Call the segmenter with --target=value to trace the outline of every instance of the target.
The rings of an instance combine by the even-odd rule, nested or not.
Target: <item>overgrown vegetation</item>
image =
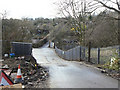
[[[115,45],[119,45],[119,30],[118,26],[119,18],[118,15],[119,11],[119,7],[117,8],[111,8],[108,3],[104,3],[108,1],[104,0],[103,2],[100,0],[93,0],[96,2],[90,2],[85,0],[81,1],[77,0],[64,0],[59,3],[58,4],[60,12],[60,13],[64,15],[64,18],[56,18],[52,19],[44,18],[34,18],[36,19],[29,18],[24,18],[20,20],[16,19],[6,19],[6,16],[4,16],[3,21],[3,38],[4,42],[18,41],[21,42],[32,42],[32,39],[34,39],[38,40],[36,45],[34,45],[38,47],[42,45],[41,42],[45,41],[44,43],[49,40],[50,41],[54,41],[59,48],[63,49],[63,45],[65,47],[72,48],[77,45],[88,46],[90,41],[92,45],[92,47],[105,47]],[[99,8],[99,6],[102,6],[106,8],[105,10],[100,12],[99,14],[95,14],[96,11],[95,10]],[[114,4],[118,6],[119,6],[119,3]],[[95,8],[96,5],[100,5],[97,7]],[[113,2],[109,1],[110,2],[113,4]],[[115,18],[117,18],[118,16],[118,19]]]
[[[112,60],[106,63],[106,64],[102,66],[104,69],[115,70],[118,72],[120,69],[119,65],[120,61],[120,59],[117,53],[116,54],[115,56],[110,59]]]

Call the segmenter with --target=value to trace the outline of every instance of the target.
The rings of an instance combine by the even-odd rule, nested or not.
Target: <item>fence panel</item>
[[[73,60],[73,56],[72,49],[70,49],[69,52],[69,59],[72,60]]]
[[[62,53],[62,58],[65,58],[65,51],[61,51]]]
[[[60,57],[61,57],[61,53],[60,49],[57,48],[57,52]]]
[[[81,59],[84,60],[85,58],[85,47],[81,47]]]
[[[69,60],[69,51],[65,51],[65,54],[66,60]]]
[[[77,57],[76,52],[76,48],[73,48],[72,50],[72,54],[73,60],[76,60],[76,55]]]
[[[58,48],[56,47],[55,46],[55,50],[58,55]]]
[[[76,48],[76,60],[80,60],[80,46],[79,46],[77,47]]]
[[[91,56],[90,61],[93,63],[97,64],[98,54],[98,49],[96,48],[91,48]]]
[[[55,46],[55,50],[58,55],[58,48],[56,47]]]
[[[88,61],[88,48],[85,48],[85,59],[83,60]]]
[[[101,48],[100,51],[100,64],[104,64],[108,62],[110,62],[111,58],[115,56],[117,54],[118,54],[119,49],[118,51],[119,47],[119,46],[115,46],[113,47]]]
[[[118,46],[118,55],[120,58],[120,46]]]
[[[112,46],[114,47],[100,48],[91,48],[91,53],[90,51],[91,55],[90,61],[93,63],[98,64],[104,64],[110,61],[111,59],[112,56],[113,58],[116,54],[119,55],[120,53],[120,46]],[[65,51],[63,51],[59,49],[56,47],[56,53],[61,57],[68,60],[78,60],[82,59],[83,60],[88,61],[88,48],[80,46],[76,46],[78,47]]]
[[[62,50],[59,49],[60,53],[60,55],[63,59],[62,54]]]
[[[12,47],[12,52],[14,52],[16,56],[27,55],[31,55],[32,53],[32,44],[31,43],[17,42],[13,42],[11,43]]]
[[[66,51],[64,51],[64,59],[66,59]]]

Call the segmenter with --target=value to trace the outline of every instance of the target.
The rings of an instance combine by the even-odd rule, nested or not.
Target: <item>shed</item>
[[[15,53],[16,56],[22,56],[23,55],[24,56],[33,54],[32,53],[32,43],[18,42],[11,42],[11,46],[12,46],[11,50],[14,54]]]

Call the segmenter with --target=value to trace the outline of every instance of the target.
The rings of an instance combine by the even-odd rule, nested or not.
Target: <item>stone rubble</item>
[[[23,81],[22,85],[24,85],[24,88],[47,88],[46,86],[47,84],[45,82],[49,76],[48,72],[49,72],[47,68],[43,67],[42,67],[38,64],[33,56],[22,56],[22,57],[6,58],[2,63],[3,65],[1,66],[8,66],[11,71],[9,75],[13,81],[16,77],[17,71],[18,68],[17,68],[20,63],[21,67],[21,70],[23,78]]]

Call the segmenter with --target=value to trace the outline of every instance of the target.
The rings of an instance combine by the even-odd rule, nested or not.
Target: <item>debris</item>
[[[16,88],[19,88],[17,89],[22,90],[22,84],[15,84],[13,85],[5,86],[1,86],[0,89],[5,90],[9,90],[9,88],[12,89],[13,87],[13,90]]]
[[[22,84],[22,88],[25,88],[24,84],[23,86]]]
[[[8,58],[9,55],[8,54],[4,54],[4,57],[7,58]]]
[[[21,57],[18,57],[18,60],[21,60]]]
[[[9,66],[9,70],[11,70],[10,74],[9,75],[13,81],[14,81],[17,76],[16,75],[17,69],[18,71],[18,66],[16,66],[20,64],[21,68],[22,73],[23,72],[22,74],[24,81],[22,81],[22,86],[23,84],[25,88],[33,88],[34,86],[37,87],[42,87],[45,85],[41,86],[43,83],[44,82],[45,82],[49,75],[48,73],[48,69],[44,67],[40,66],[42,65],[37,64],[37,63],[34,57],[29,55],[30,56],[24,56],[24,59],[23,59],[19,56],[20,57],[11,58],[7,58],[2,62],[4,66],[7,65]]]
[[[10,58],[16,57],[15,56],[15,54],[14,53],[10,53]]]
[[[33,86],[33,83],[29,82],[28,81],[28,85]]]
[[[6,65],[1,68],[3,69],[9,69],[8,65],[6,63]]]
[[[26,58],[23,56],[20,58],[23,60]]]
[[[102,70],[101,73],[107,73],[106,70]]]

